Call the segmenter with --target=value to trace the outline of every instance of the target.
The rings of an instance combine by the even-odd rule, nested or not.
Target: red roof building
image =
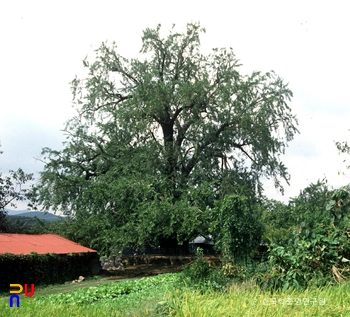
[[[31,252],[35,252],[39,254],[53,253],[57,254],[80,253],[92,252],[96,253],[97,251],[80,245],[67,239],[55,234],[10,234],[0,233],[0,254],[8,253],[15,254],[30,254]]]

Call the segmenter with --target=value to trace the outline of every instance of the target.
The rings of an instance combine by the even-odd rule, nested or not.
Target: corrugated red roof
[[[95,250],[82,246],[76,243],[55,234],[8,234],[0,233],[0,254],[6,253],[19,254],[28,254],[31,252],[35,252],[39,254],[52,253],[60,254],[75,253],[92,252],[96,252]]]

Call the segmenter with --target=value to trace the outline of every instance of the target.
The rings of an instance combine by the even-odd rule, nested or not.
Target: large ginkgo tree
[[[44,207],[62,211],[74,218],[76,239],[84,240],[92,246],[105,248],[163,243],[176,240],[180,243],[200,234],[209,236],[214,219],[216,228],[220,227],[215,218],[215,212],[224,196],[235,195],[248,198],[252,206],[262,190],[261,181],[262,177],[271,179],[277,188],[283,190],[281,180],[289,181],[289,174],[280,159],[288,142],[292,140],[297,131],[297,121],[288,105],[293,94],[285,82],[272,71],[267,73],[255,72],[246,76],[239,72],[239,62],[231,49],[214,49],[210,55],[202,55],[200,51],[200,36],[205,30],[198,24],[188,24],[185,33],[178,33],[172,28],[168,36],[162,38],[160,24],[154,29],[147,28],[143,33],[140,58],[128,59],[118,54],[115,44],[102,43],[92,61],[87,58],[82,61],[89,74],[84,78],[75,78],[71,84],[77,115],[67,122],[65,129],[67,137],[63,150],[57,151],[47,148],[43,150],[43,158],[46,162],[38,189],[39,201]]]

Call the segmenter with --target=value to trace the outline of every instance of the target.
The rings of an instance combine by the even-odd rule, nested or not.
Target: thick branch
[[[182,172],[187,176],[189,175],[194,167],[197,163],[201,154],[209,145],[214,143],[219,137],[222,132],[229,127],[235,124],[231,122],[227,122],[223,124],[222,124],[211,137],[208,137],[206,142],[199,146],[195,152],[194,152],[192,157],[189,161],[187,165],[182,168]],[[250,159],[255,163],[256,163],[252,157],[245,151],[244,146],[250,145],[248,144],[250,143],[245,142],[241,144],[235,143],[233,143],[232,146],[239,149]]]
[[[176,140],[176,145],[177,147],[181,147],[181,145],[184,139],[185,139],[186,133],[189,128],[193,122],[194,121],[188,121],[183,124],[183,126],[181,126],[177,119],[175,123],[177,123],[176,124],[178,132]]]
[[[206,142],[205,142],[196,149],[198,150],[194,152],[192,158],[191,158],[186,166],[182,168],[182,171],[184,175],[188,176],[191,172],[194,167],[197,163],[200,155],[208,146],[218,139],[219,135],[231,124],[227,122],[223,124],[222,124],[220,128],[210,137],[209,136]]]

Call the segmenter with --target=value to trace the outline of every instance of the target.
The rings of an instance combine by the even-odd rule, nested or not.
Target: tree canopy
[[[44,148],[43,155],[46,162],[37,191],[40,204],[63,212],[89,225],[100,243],[119,246],[158,243],[163,239],[172,238],[181,242],[198,234],[209,235],[214,204],[230,194],[244,196],[253,201],[262,190],[261,177],[272,179],[276,187],[283,191],[281,180],[289,181],[289,175],[285,166],[280,159],[287,145],[297,132],[297,121],[288,104],[293,94],[284,81],[272,71],[265,73],[257,71],[245,76],[239,72],[239,62],[232,49],[213,49],[212,53],[205,56],[200,53],[200,36],[205,30],[198,24],[188,24],[185,33],[177,33],[174,26],[167,37],[163,38],[160,33],[161,26],[143,31],[141,52],[145,59],[127,59],[118,54],[115,44],[102,43],[96,51],[95,59],[91,61],[86,58],[82,61],[88,72],[86,78],[75,78],[71,84],[77,115],[67,122],[65,129],[67,139],[61,151]]]

